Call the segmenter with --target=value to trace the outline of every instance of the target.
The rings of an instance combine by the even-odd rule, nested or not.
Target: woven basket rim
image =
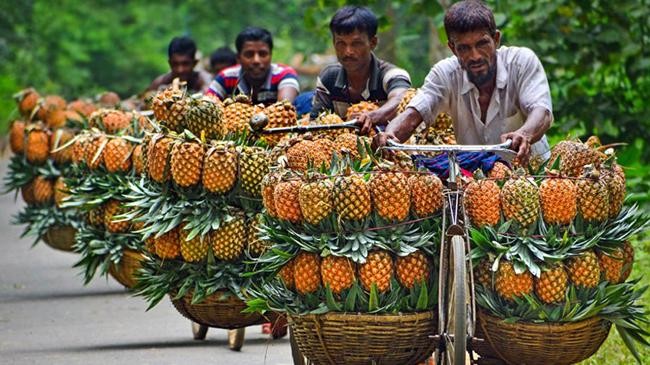
[[[436,317],[434,311],[425,311],[423,312],[405,312],[385,314],[370,314],[359,312],[329,312],[322,314],[289,314],[289,318],[299,318],[302,320],[308,320],[317,319],[332,320],[336,319],[339,320],[344,319],[350,322],[370,322],[375,321],[385,323],[400,323],[406,320],[425,319]]]
[[[507,322],[503,319],[490,314],[484,310],[480,310],[481,316],[485,316],[486,319],[493,322],[498,322],[498,326],[514,328],[515,327],[520,329],[522,328],[533,331],[538,331],[543,328],[548,329],[554,328],[556,329],[569,330],[596,322],[609,321],[599,316],[593,316],[579,321],[569,322],[546,322],[538,323],[521,321],[513,322]]]

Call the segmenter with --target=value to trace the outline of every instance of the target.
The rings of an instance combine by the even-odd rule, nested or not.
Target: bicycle
[[[514,155],[513,151],[509,149],[511,141],[495,145],[411,145],[396,143],[389,140],[387,150],[422,152],[442,152],[447,154],[449,163],[449,174],[448,185],[444,192],[442,222],[442,232],[440,254],[438,297],[438,331],[431,339],[438,342],[434,356],[437,365],[465,365],[468,355],[471,364],[477,364],[472,349],[472,343],[484,341],[474,337],[476,318],[476,307],[474,295],[474,284],[468,230],[468,220],[464,210],[463,189],[459,183],[460,169],[457,159],[458,152],[495,152]]]

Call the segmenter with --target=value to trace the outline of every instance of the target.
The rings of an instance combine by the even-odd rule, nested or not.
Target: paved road
[[[211,328],[205,341],[193,341],[189,322],[176,311],[167,299],[149,312],[145,312],[146,306],[142,299],[129,296],[121,286],[112,279],[97,278],[89,285],[84,287],[78,270],[72,268],[77,255],[57,251],[42,243],[30,249],[31,239],[20,239],[21,227],[9,225],[12,216],[22,207],[22,202],[14,203],[13,195],[0,196],[0,364],[103,364],[135,365],[140,364],[220,364],[249,364],[292,365],[288,338],[272,341],[260,333],[260,326],[249,327],[243,349],[239,352],[230,351],[227,346],[227,331]],[[6,174],[7,161],[5,157],[0,162],[0,178]]]

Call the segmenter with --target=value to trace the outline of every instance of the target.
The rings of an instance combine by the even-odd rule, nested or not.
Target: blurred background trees
[[[27,0],[0,4],[0,131],[5,131],[7,124],[16,114],[11,95],[24,87],[33,86],[43,94],[58,93],[69,99],[92,95],[111,89],[124,98],[141,92],[155,76],[168,70],[166,50],[171,37],[187,34],[195,39],[204,58],[219,46],[228,45],[234,48],[235,35],[248,24],[267,27],[275,35],[274,61],[290,63],[297,53],[308,60],[310,55],[332,52],[328,24],[334,10],[345,4],[358,4],[370,6],[381,17],[378,54],[410,71],[415,85],[419,86],[433,63],[449,55],[442,23],[443,12],[454,1],[414,0],[380,0],[358,1],[328,0],[279,0],[274,2],[254,0],[237,3],[205,0],[142,2],[119,0],[59,1]],[[540,56],[548,74],[552,88],[556,122],[550,134],[558,138],[568,135],[583,137],[597,133],[604,142],[623,141],[630,144],[620,156],[623,163],[629,165],[631,179],[645,176],[645,169],[633,166],[640,158],[646,165],[650,160],[650,148],[645,148],[650,138],[650,40],[650,0],[621,0],[616,2],[601,0],[489,0],[503,34],[503,44],[529,46]],[[308,87],[314,83],[307,77],[304,84]]]

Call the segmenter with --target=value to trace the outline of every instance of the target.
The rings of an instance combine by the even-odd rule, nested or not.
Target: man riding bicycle
[[[427,76],[423,85],[409,104],[407,109],[389,124],[384,132],[375,136],[373,143],[376,147],[386,146],[388,140],[403,142],[407,140],[422,121],[433,121],[438,113],[446,112],[453,118],[456,141],[460,144],[482,145],[500,143],[510,138],[519,161],[525,164],[532,155],[546,159],[550,156],[548,143],[544,134],[553,121],[551,97],[548,83],[542,64],[533,51],[527,48],[500,46],[500,32],[496,28],[493,12],[479,0],[465,0],[451,6],[445,15],[444,24],[448,39],[448,46],[454,55],[435,64]]]

